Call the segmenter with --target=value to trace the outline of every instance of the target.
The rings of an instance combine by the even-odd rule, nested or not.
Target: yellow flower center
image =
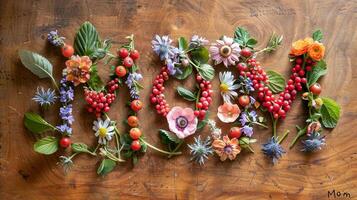
[[[107,133],[107,129],[103,127],[99,128],[99,136],[102,137],[106,137]]]
[[[223,83],[220,84],[220,89],[222,92],[226,92],[229,91],[229,86],[227,84]]]

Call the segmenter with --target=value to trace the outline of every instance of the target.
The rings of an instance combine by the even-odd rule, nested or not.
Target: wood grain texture
[[[293,1],[273,0],[269,1],[257,0],[226,1],[190,0],[147,1],[125,0],[120,1],[112,0],[88,1],[62,0],[0,0],[0,167],[0,199],[111,199],[253,199],[313,199],[317,200],[328,199],[327,192],[333,190],[350,193],[353,199],[357,199],[357,144],[356,140],[357,112],[357,69],[354,65],[357,61],[357,0],[307,0]],[[130,164],[118,166],[113,173],[105,177],[98,177],[95,172],[99,160],[84,155],[77,158],[73,170],[65,177],[62,170],[57,164],[57,156],[46,157],[35,153],[31,148],[36,138],[25,130],[22,122],[24,111],[39,111],[38,107],[31,99],[37,86],[51,86],[47,80],[40,80],[22,67],[17,54],[18,49],[29,49],[44,55],[54,64],[56,77],[59,79],[65,61],[46,41],[46,33],[53,29],[57,29],[72,42],[75,33],[80,24],[86,20],[91,21],[97,28],[101,36],[111,38],[118,44],[125,42],[124,37],[132,33],[136,35],[136,46],[142,55],[139,61],[144,78],[145,89],[142,94],[143,101],[149,105],[150,85],[154,75],[159,72],[160,63],[151,50],[150,42],[154,34],[170,34],[173,39],[182,36],[189,37],[193,34],[203,35],[212,41],[224,34],[232,36],[235,26],[246,26],[262,47],[273,31],[285,35],[282,47],[272,55],[260,58],[265,68],[279,71],[287,76],[290,70],[287,55],[291,42],[309,35],[317,28],[323,29],[327,54],[328,74],[322,81],[323,95],[329,96],[342,105],[342,116],[337,128],[327,134],[327,145],[323,151],[309,155],[301,154],[299,147],[288,151],[275,167],[260,152],[260,144],[272,136],[270,130],[259,129],[255,135],[259,142],[253,146],[256,150],[256,154],[242,153],[237,161],[221,163],[217,158],[211,158],[203,168],[190,163],[186,146],[183,155],[169,160],[151,150],[141,158],[138,165],[133,168]],[[95,139],[91,129],[92,117],[88,117],[85,111],[82,91],[77,90],[74,106],[75,122],[73,140],[95,144]],[[151,106],[146,106],[140,114],[145,135],[150,142],[159,145],[157,128],[167,128],[165,120],[156,116]],[[288,116],[279,126],[280,133],[289,128],[292,132],[286,141],[291,141],[295,131],[295,124],[303,125],[305,118],[301,102],[297,100],[293,103],[291,111]],[[182,84],[193,88],[193,78],[183,82],[171,81],[166,88],[173,88],[167,93],[170,104],[187,105],[184,101],[178,99],[173,89]],[[109,115],[114,119],[122,120],[126,113],[123,104],[126,92],[124,88],[120,95],[120,100],[115,102]],[[214,103],[211,108],[214,114],[221,101],[218,92],[218,81],[217,76],[213,82],[215,93]],[[58,106],[43,114],[49,121],[54,122],[58,120]],[[99,72],[105,77],[109,70],[102,68]],[[284,142],[283,146],[287,148],[289,142]],[[206,129],[200,134],[207,135]],[[217,71],[225,70],[221,66]],[[229,127],[222,127],[226,132]]]

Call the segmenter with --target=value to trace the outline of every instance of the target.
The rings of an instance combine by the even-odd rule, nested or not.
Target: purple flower
[[[152,47],[154,52],[159,56],[161,60],[166,60],[172,57],[174,53],[173,52],[173,48],[175,48],[171,45],[172,41],[168,36],[164,36],[160,37],[159,35],[155,35],[154,41],[153,39],[152,42]]]
[[[133,72],[135,73],[129,73],[125,82],[125,83],[129,89],[130,95],[132,99],[138,99],[139,97],[139,93],[140,85],[138,84],[138,80],[139,81],[143,78],[141,74],[139,73]]]
[[[242,127],[241,130],[246,136],[251,137],[253,134],[253,128],[249,126],[246,125]]]
[[[199,35],[195,35],[193,36],[192,36],[191,40],[191,44],[189,44],[193,47],[198,48],[196,47],[207,45],[209,42],[206,38],[198,36]]]
[[[40,104],[40,105],[45,107],[46,108],[52,104],[54,103],[57,98],[57,96],[55,94],[55,90],[48,89],[47,91],[42,87],[38,87],[35,96],[31,99],[33,100]]]
[[[69,104],[69,105],[61,107],[60,110],[60,115],[61,119],[65,121],[69,124],[72,124],[74,120],[72,113],[72,104]]]
[[[74,97],[74,89],[73,83],[70,82],[66,80],[66,76],[64,73],[63,77],[60,82],[60,103],[61,101],[62,105],[60,108],[60,112],[59,114],[62,120],[63,124],[58,126],[57,127],[59,131],[63,134],[68,135],[72,134],[71,124],[73,123],[74,119],[73,115],[72,114],[72,106],[71,101],[73,101]]]
[[[271,159],[272,159],[274,165],[280,158],[281,158],[283,153],[285,153],[284,149],[282,148],[278,142],[277,138],[273,137],[268,141],[268,142],[262,145],[262,149],[263,153]]]
[[[59,125],[55,127],[62,133],[68,134],[68,135],[72,134],[72,128],[66,124],[61,124],[63,125]]]
[[[247,115],[246,112],[242,112],[240,116],[240,119],[239,120],[242,126],[244,126],[248,121]]]
[[[63,46],[64,44],[64,39],[65,39],[64,37],[60,37],[58,34],[58,31],[56,30],[54,31],[50,31],[50,33],[48,33],[47,38],[48,41],[53,45],[59,47],[59,46]]]
[[[257,120],[257,113],[253,110],[254,111],[250,111],[249,114],[249,118],[251,122],[256,122]]]

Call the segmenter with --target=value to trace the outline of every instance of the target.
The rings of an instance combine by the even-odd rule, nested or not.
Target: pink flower
[[[222,40],[216,40],[216,43],[212,43],[209,49],[210,55],[211,53],[211,59],[215,61],[215,65],[222,63],[227,67],[230,65],[234,65],[235,63],[239,61],[239,54],[241,50],[238,43],[235,43],[233,39],[229,37],[223,36]]]
[[[176,106],[177,107],[173,107],[167,115],[167,119],[169,126],[170,131],[174,132],[177,136],[178,138],[182,139],[186,137],[195,133],[197,128],[198,120],[194,115],[194,111],[190,108],[183,108]]]
[[[220,120],[225,123],[229,123],[233,122],[238,118],[241,111],[240,110],[237,104],[225,103],[224,104],[218,107],[218,111],[217,115]]]

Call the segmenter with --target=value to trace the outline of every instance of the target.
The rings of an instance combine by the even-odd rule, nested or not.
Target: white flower
[[[98,143],[102,144],[106,145],[104,144],[108,143],[106,142],[111,140],[113,135],[114,135],[114,126],[111,125],[109,119],[106,119],[104,122],[102,119],[98,118],[96,122],[95,120],[93,123],[93,129],[95,132],[95,136],[98,137],[99,137],[98,142]]]
[[[220,87],[221,95],[223,98],[224,102],[228,103],[232,103],[231,100],[238,96],[238,93],[233,90],[237,90],[239,88],[239,84],[235,84],[235,80],[233,75],[232,72],[220,72],[219,75],[220,83]]]
[[[207,124],[211,127],[210,128],[211,134],[214,139],[220,139],[221,137],[222,132],[221,129],[216,127],[216,122],[213,120],[208,120]]]

